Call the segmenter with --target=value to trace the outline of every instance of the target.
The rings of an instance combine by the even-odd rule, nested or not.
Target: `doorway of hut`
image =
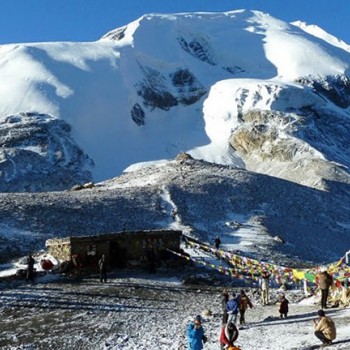
[[[119,243],[114,241],[115,242],[110,242],[110,257],[109,262],[111,267],[118,268],[123,268],[127,266],[127,251],[126,249],[121,247]]]

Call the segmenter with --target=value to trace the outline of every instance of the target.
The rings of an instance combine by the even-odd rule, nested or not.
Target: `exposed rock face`
[[[180,69],[170,74],[170,76],[172,81],[172,85],[176,88],[177,96],[178,101],[183,105],[189,105],[193,104],[199,100],[202,96],[206,94],[207,91],[204,87],[188,69]]]
[[[206,93],[206,89],[202,86],[193,74],[187,69],[180,69],[166,76],[160,72],[150,67],[141,66],[145,78],[136,84],[137,94],[142,98],[144,106],[150,110],[158,108],[166,111],[179,104],[186,105],[190,105],[198,101]]]
[[[316,93],[324,97],[332,102],[336,105],[342,108],[346,108],[350,106],[350,81],[349,77],[342,75],[332,76],[319,77],[316,79],[308,77],[303,77],[297,80],[301,85],[312,87]]]
[[[133,121],[139,126],[144,125],[145,123],[145,113],[141,106],[137,103],[135,103],[131,111],[131,116]]]
[[[87,168],[94,164],[72,139],[70,135],[70,126],[66,122],[47,115],[32,113],[24,113],[17,115],[11,116],[0,122],[0,138],[1,142],[0,159],[0,192],[19,192],[26,191],[30,192],[60,190],[68,189],[77,183],[85,183],[91,181],[91,175]]]
[[[217,64],[215,60],[215,55],[213,51],[209,42],[203,36],[197,35],[197,36],[187,39],[181,36],[177,38],[180,45],[185,51],[196,58],[213,66]]]
[[[123,39],[125,36],[125,32],[127,28],[126,26],[119,28],[116,30],[111,31],[113,32],[108,33],[104,36],[102,37],[104,38],[112,40],[116,40],[117,41]]]
[[[350,139],[348,135],[350,128],[350,120],[347,115],[346,111],[337,113],[330,105],[313,103],[308,106],[301,105],[294,109],[290,108],[285,111],[275,110],[254,110],[239,114],[240,124],[233,132],[229,140],[230,145],[238,152],[244,161],[247,169],[279,177],[308,186],[323,189],[329,189],[331,181],[338,181],[350,185],[350,176],[347,169],[350,165],[350,158],[347,150],[350,148]],[[328,84],[327,90],[321,89],[313,93],[324,95],[324,99],[329,98],[330,103],[341,100],[343,105],[347,105],[345,92],[348,87],[348,78],[337,77],[338,84],[332,85],[334,81]],[[308,79],[308,83],[321,86],[319,82]],[[277,97],[275,106],[281,107]],[[330,97],[325,91],[333,91]]]

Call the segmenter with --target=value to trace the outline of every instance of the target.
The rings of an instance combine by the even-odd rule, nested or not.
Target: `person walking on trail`
[[[228,300],[229,302],[229,297],[228,290],[225,288],[224,287],[222,294],[221,302],[223,314],[222,324],[226,324],[228,320],[227,305]]]
[[[189,348],[191,350],[201,350],[203,349],[203,345],[207,340],[207,339],[204,333],[204,330],[202,326],[202,319],[200,315],[198,315],[194,320],[194,321],[189,324],[187,329],[187,333]]]
[[[327,307],[327,301],[329,293],[329,289],[330,287],[333,283],[333,279],[331,275],[325,270],[319,274],[319,287],[321,291],[321,307],[322,309],[326,309]]]
[[[216,236],[215,240],[214,241],[214,245],[216,249],[219,249],[221,242],[220,238],[218,237],[220,236]]]
[[[325,345],[329,345],[333,343],[332,342],[336,337],[336,330],[335,325],[332,319],[331,318],[326,316],[324,311],[319,309],[318,313],[319,319],[317,320],[313,320],[313,324],[315,332],[315,336]]]
[[[34,280],[34,265],[35,261],[31,254],[29,254],[28,257],[27,263],[26,280],[27,282],[31,281],[32,283]]]
[[[246,294],[244,290],[242,289],[240,292],[239,305],[239,309],[240,317],[239,322],[240,320],[240,325],[246,324],[245,319],[245,313],[248,308],[252,308],[253,306],[249,298]]]
[[[264,271],[261,276],[261,278],[259,282],[261,290],[261,293],[262,305],[268,305],[269,303],[269,284],[270,280],[269,277],[270,277],[267,271]]]
[[[238,312],[239,301],[235,293],[232,293],[230,300],[227,303],[226,310],[227,308],[228,318],[228,323],[233,322],[231,323],[236,324]]]
[[[289,309],[289,301],[286,299],[285,294],[281,294],[280,300],[279,303],[279,310],[280,318],[282,319],[283,317],[287,318],[288,313]]]
[[[223,325],[221,329],[219,341],[220,341],[220,346],[221,350],[228,349],[235,346],[234,343],[237,339],[239,334],[237,327],[231,322],[228,323]]]
[[[98,263],[99,267],[100,275],[100,281],[101,283],[104,282],[106,283],[107,281],[107,264],[104,253],[101,257],[101,258]]]

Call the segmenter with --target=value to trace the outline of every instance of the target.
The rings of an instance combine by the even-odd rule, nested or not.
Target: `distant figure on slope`
[[[35,261],[31,254],[29,254],[28,257],[27,264],[26,279],[27,283],[29,281],[33,282],[34,280],[34,265]]]
[[[177,208],[173,208],[171,212],[171,215],[174,221],[176,220],[176,217],[178,213]]]
[[[262,305],[268,305],[269,303],[269,277],[270,277],[267,271],[263,271],[259,282],[261,290],[261,293]]]
[[[283,316],[286,318],[289,310],[289,301],[286,299],[285,294],[282,294],[280,298],[279,305],[279,309],[280,317],[282,320]]]
[[[237,327],[231,322],[227,323],[222,326],[219,340],[220,342],[220,346],[221,350],[228,349],[231,347],[234,347],[234,343],[237,339],[239,334]]]
[[[229,300],[229,296],[228,291],[225,287],[222,292],[221,304],[222,306],[223,316],[222,323],[225,324],[226,324],[228,319],[227,307],[227,303]]]
[[[329,289],[330,287],[333,283],[333,279],[331,275],[325,270],[319,274],[319,287],[321,290],[321,307],[322,309],[326,309],[327,307],[327,301],[329,293]]]
[[[101,257],[101,258],[98,263],[100,274],[100,281],[101,283],[104,282],[106,283],[107,281],[107,264],[104,253]]]
[[[200,315],[199,315],[197,316],[196,316],[195,320],[188,325],[187,332],[189,348],[191,350],[201,350],[203,349],[203,345],[207,340],[206,336],[204,334],[204,330],[202,326],[202,319]]]
[[[244,290],[242,289],[240,293],[239,304],[240,322],[241,325],[246,324],[245,319],[245,313],[248,308],[252,308],[253,306],[249,298],[246,294]]]
[[[221,242],[220,238],[218,237],[220,236],[216,236],[215,240],[214,241],[214,245],[216,249],[219,249]]]
[[[318,312],[319,320],[313,320],[313,324],[315,332],[315,336],[319,339],[320,339],[322,343],[326,345],[331,344],[332,344],[332,342],[336,337],[336,330],[335,325],[332,319],[331,318],[326,316],[324,311],[323,310],[319,310]]]
[[[230,300],[227,303],[227,307],[226,307],[228,315],[228,323],[233,322],[231,323],[236,324],[238,312],[238,308],[239,302],[238,298],[237,298],[235,293],[232,293]]]

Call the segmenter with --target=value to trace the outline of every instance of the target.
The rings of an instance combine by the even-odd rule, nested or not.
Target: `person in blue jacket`
[[[235,293],[232,293],[230,300],[227,302],[226,307],[228,315],[228,323],[231,322],[235,325],[236,324],[239,307],[240,299],[241,298],[237,297]]]
[[[200,315],[196,316],[195,320],[188,325],[187,332],[189,347],[190,350],[202,350],[204,342],[206,342],[206,338],[204,334],[204,330],[202,326],[202,319]]]

